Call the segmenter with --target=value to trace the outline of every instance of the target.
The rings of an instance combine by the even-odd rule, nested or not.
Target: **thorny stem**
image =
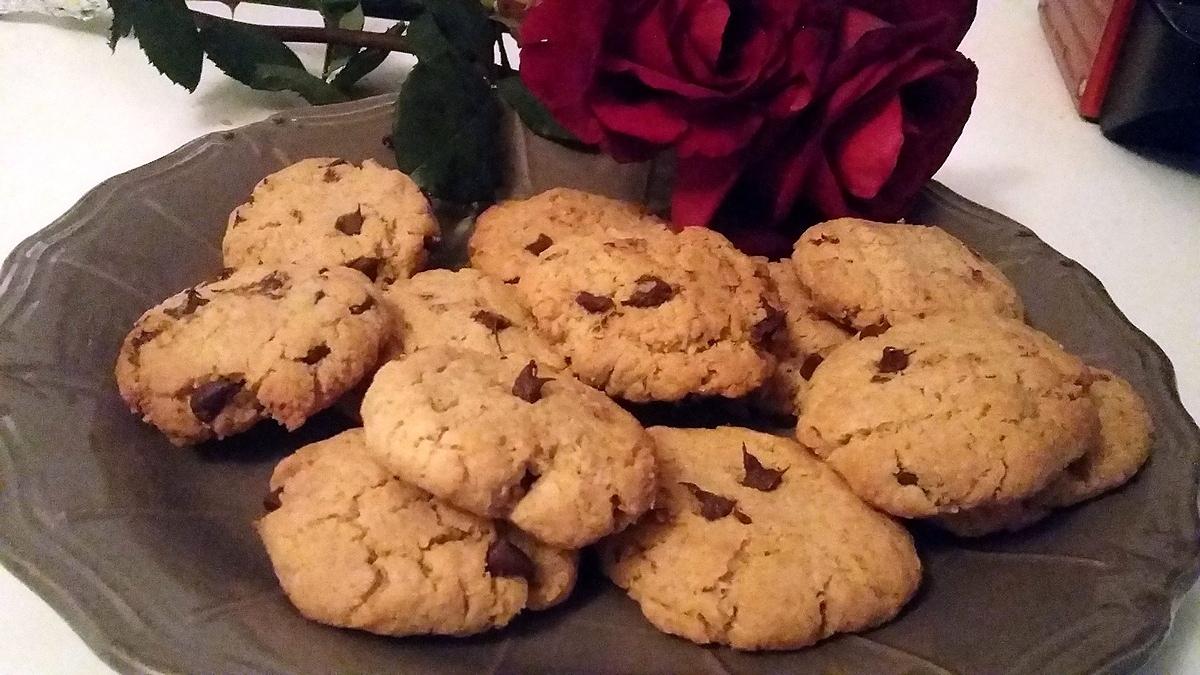
[[[391,52],[411,53],[404,36],[377,32],[361,31],[338,28],[258,24],[223,18],[195,10],[191,10],[198,25],[215,22],[226,22],[237,23],[254,28],[277,38],[284,42],[333,44],[347,46],[385,50]]]

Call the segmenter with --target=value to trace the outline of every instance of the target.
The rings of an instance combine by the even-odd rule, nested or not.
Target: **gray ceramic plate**
[[[864,635],[843,636],[801,652],[756,655],[696,646],[655,632],[633,604],[589,570],[575,597],[560,609],[521,617],[506,629],[471,639],[388,639],[311,624],[296,615],[282,596],[249,523],[259,513],[269,469],[289,448],[331,432],[335,419],[317,420],[293,438],[264,427],[243,438],[190,451],[173,448],[124,410],[115,392],[110,369],[121,338],[140,312],[171,293],[216,272],[225,216],[262,176],[298,158],[315,155],[386,159],[387,102],[375,100],[308,111],[197,140],[167,157],[102,184],[59,220],[15,249],[0,275],[0,560],[56,608],[100,656],[119,670],[191,672],[542,672],[1069,673],[1126,671],[1143,661],[1169,627],[1173,602],[1198,574],[1197,476],[1200,465],[1200,433],[1177,399],[1171,365],[1158,347],[1126,320],[1094,277],[1044,244],[1025,228],[934,185],[913,218],[939,223],[1001,265],[1022,290],[1032,322],[1086,358],[1127,376],[1148,400],[1158,431],[1153,458],[1141,475],[1124,489],[1054,517],[1024,533],[965,543],[917,532],[927,576],[922,592],[897,621]]]

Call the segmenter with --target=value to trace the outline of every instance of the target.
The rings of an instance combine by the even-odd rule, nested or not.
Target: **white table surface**
[[[1035,230],[1045,241],[1096,273],[1129,318],[1159,343],[1175,364],[1182,400],[1195,417],[1200,411],[1200,175],[1154,163],[1104,140],[1097,128],[1076,118],[1040,32],[1033,0],[985,0],[962,50],[981,67],[979,100],[964,136],[937,178],[966,197],[1004,213]],[[238,126],[304,103],[292,95],[257,93],[227,79],[208,63],[199,89],[190,95],[155,73],[132,42],[123,43],[112,56],[105,43],[106,21],[86,25],[22,17],[0,17],[0,256],[68,209],[83,193],[108,177],[151,161],[203,133]],[[0,568],[0,673],[111,673],[49,607],[8,573]],[[1183,600],[1170,635],[1143,673],[1200,673],[1200,587]],[[237,16],[261,21],[297,18],[287,10],[243,6]],[[381,88],[406,66],[402,57],[391,57],[383,73],[367,80]]]

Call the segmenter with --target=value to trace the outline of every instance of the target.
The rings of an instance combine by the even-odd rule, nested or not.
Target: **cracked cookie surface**
[[[422,272],[409,279],[395,283],[384,292],[384,298],[392,312],[395,324],[391,355],[395,357],[433,346],[447,346],[503,356],[510,355],[515,358],[536,359],[539,363],[558,370],[565,368],[565,362],[535,329],[532,316],[519,300],[513,288],[474,269],[466,268],[456,271],[439,269]]]
[[[718,643],[745,650],[796,649],[838,633],[863,630],[893,618],[920,584],[921,565],[908,532],[896,522],[861,502],[834,471],[788,439],[725,426],[714,430],[655,427],[648,430],[657,442],[661,485],[655,508],[633,527],[601,543],[604,572],[640,604],[644,616],[659,629],[701,644]]]
[[[1043,490],[1026,500],[999,505],[982,507],[937,518],[935,523],[960,536],[975,537],[1002,531],[1015,531],[1041,520],[1055,509],[1069,507],[1120,487],[1134,476],[1149,457],[1153,434],[1152,421],[1144,402],[1129,382],[1109,371],[1091,367],[1092,382],[1088,389],[1088,396],[1098,410],[1099,432],[1096,441],[1083,456],[1073,462]]]
[[[823,223],[808,229],[795,244],[792,260],[800,281],[811,290],[816,307],[823,313],[859,331],[948,312],[957,314],[978,313],[1020,319],[1024,308],[1015,288],[999,269],[939,227],[884,223],[847,218]]]
[[[634,237],[608,236],[580,236],[564,238],[543,252],[540,264],[528,269],[517,287],[542,333],[569,361],[571,369],[581,380],[618,398],[636,402],[680,400],[688,395],[739,397],[760,386],[775,366],[767,347],[774,334],[783,328],[783,317],[769,284],[761,275],[761,268],[720,235],[707,229],[691,228],[677,234],[665,231]]]
[[[336,158],[309,158],[292,165],[263,179],[255,188],[249,200],[231,213],[223,243],[224,265],[234,268],[258,264],[302,263],[323,266],[345,265],[356,269],[381,285],[410,276],[425,264],[427,242],[439,232],[428,201],[408,175],[367,159],[360,167]]]
[[[774,287],[785,315],[784,329],[776,333],[769,348],[779,361],[775,370],[754,394],[752,401],[758,408],[776,415],[797,415],[802,408],[812,375],[832,350],[853,337],[851,333],[819,313],[814,304],[810,292],[799,280],[791,261],[766,262],[770,280]]]
[[[518,281],[525,269],[537,263],[544,250],[563,237],[582,234],[591,235],[610,231],[634,235],[647,231],[663,230],[667,225],[635,204],[568,188],[555,188],[523,200],[505,201],[491,207],[478,217],[469,244],[469,255],[472,266],[499,280],[510,283]]]
[[[142,315],[124,341],[116,365],[116,379],[122,396],[132,411],[162,431],[174,444],[181,445],[234,435],[269,417],[292,430],[357,384],[376,363],[391,326],[376,297],[377,291],[362,274],[348,268],[252,267],[233,272],[225,278],[200,284],[173,296]]]
[[[395,636],[420,634],[467,635],[503,626],[524,609],[546,608],[564,600],[574,587],[577,559],[575,552],[552,549],[486,519],[466,513],[435,500],[431,495],[395,478],[366,453],[361,428],[302,448],[279,464],[272,475],[267,507],[272,509],[255,524],[286,595],[305,617],[323,623]]]
[[[966,316],[934,318],[897,325],[880,336],[851,341],[833,351],[814,375],[797,430],[797,438],[841,473],[858,495],[881,510],[901,517],[926,517],[1025,498],[1037,492],[1093,444],[1098,428],[1097,413],[1086,392],[1091,377],[1085,365],[1043,334],[1015,320]]]
[[[463,509],[483,516],[506,519],[538,540],[563,548],[580,548],[631,523],[650,506],[655,487],[653,442],[634,417],[602,394],[566,374],[534,365],[528,360],[434,346],[388,363],[377,373],[364,399],[362,413],[369,449],[376,458],[398,476]]]

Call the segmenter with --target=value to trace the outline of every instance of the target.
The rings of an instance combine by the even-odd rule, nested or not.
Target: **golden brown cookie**
[[[255,524],[287,597],[305,617],[323,623],[395,636],[423,634],[467,635],[503,626],[524,609],[541,609],[565,600],[575,583],[576,553],[546,547],[484,519],[443,504],[422,491],[393,477],[367,454],[360,428],[298,450],[275,468],[266,505],[271,510]]]
[[[893,618],[917,590],[922,567],[906,529],[861,502],[834,471],[788,439],[730,427],[711,430],[656,427],[649,430],[658,444],[661,486],[655,507],[641,522],[602,543],[601,552],[605,573],[641,605],[642,612],[657,628],[701,644],[718,643],[745,650],[792,649],[807,646],[837,633],[864,630]]]

